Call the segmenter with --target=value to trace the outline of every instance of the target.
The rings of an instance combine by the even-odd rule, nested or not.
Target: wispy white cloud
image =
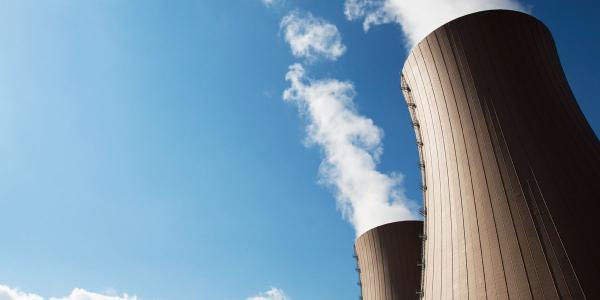
[[[245,299],[248,300],[291,300],[291,298],[285,294],[283,290],[273,287],[271,289],[259,295]]]
[[[282,19],[280,26],[284,34],[284,38],[290,45],[293,55],[297,57],[312,60],[323,58],[331,60],[335,60],[345,53],[346,47],[342,44],[341,36],[336,26],[320,18],[315,17],[309,13],[302,13],[298,11],[293,11]]]
[[[266,7],[270,7],[280,2],[282,0],[261,0],[261,1]]]
[[[479,11],[493,9],[504,9],[526,11],[525,7],[515,0],[345,0],[345,15],[350,20],[363,19],[363,27],[366,32],[371,26],[386,23],[390,23],[394,22],[399,24],[407,39],[407,46],[411,47],[417,43],[432,31],[438,27],[454,19],[467,14]]]
[[[135,296],[130,296],[126,294],[119,296],[105,295],[97,293],[90,292],[79,288],[75,288],[68,296],[59,298],[52,297],[47,300],[140,300]],[[0,285],[0,300],[44,300],[45,298],[39,295],[33,293],[29,293],[13,288],[4,285]]]
[[[357,236],[376,226],[395,221],[417,219],[408,207],[408,202],[400,185],[402,176],[398,174],[386,175],[377,171],[376,166],[383,151],[382,142],[383,131],[374,124],[372,120],[358,114],[353,102],[355,91],[352,83],[333,79],[312,80],[306,77],[304,68],[299,64],[290,65],[286,78],[290,83],[290,87],[284,91],[284,100],[296,103],[307,119],[307,135],[309,144],[316,144],[322,149],[324,156],[320,169],[321,182],[335,188],[337,203],[343,215],[355,228]]]
[[[48,300],[138,300],[137,296],[130,296],[126,294],[119,296],[114,295],[114,296],[105,295],[97,293],[90,292],[79,288],[75,288],[69,296],[60,298],[51,298]]]

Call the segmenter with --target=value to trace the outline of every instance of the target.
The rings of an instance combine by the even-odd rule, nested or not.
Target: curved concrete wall
[[[551,34],[543,24],[531,16],[522,13],[498,10],[481,12],[459,18],[435,30],[411,51],[402,72],[402,86],[413,120],[420,154],[425,195],[426,223],[424,297],[428,299],[479,299],[483,298],[518,299],[600,299],[600,263],[598,214],[600,202],[600,144],[579,108],[563,73]]]
[[[420,267],[422,247],[421,236],[424,222],[418,221],[402,221],[379,226],[366,232],[359,237],[355,244],[355,251],[357,256],[361,290],[363,300],[383,300],[418,299],[417,293],[420,289],[421,275]]]

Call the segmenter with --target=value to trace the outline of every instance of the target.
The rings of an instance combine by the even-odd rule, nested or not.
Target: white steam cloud
[[[260,294],[260,295],[248,298],[245,300],[291,300],[291,298],[286,295],[283,290],[276,288],[272,287],[271,289],[265,292]]]
[[[376,171],[376,165],[383,150],[381,140],[384,133],[371,120],[358,114],[353,103],[355,92],[353,84],[332,79],[313,80],[306,77],[304,68],[299,64],[290,65],[286,78],[292,85],[284,91],[284,100],[296,103],[308,119],[307,131],[308,141],[321,147],[325,155],[320,168],[321,181],[326,184],[335,187],[338,206],[347,220],[354,225],[357,236],[372,228],[386,223],[403,220],[417,219],[407,206],[407,200],[400,185],[402,176],[396,175],[390,176]]]
[[[112,296],[95,293],[84,290],[85,289],[75,288],[71,293],[71,294],[65,297],[57,298],[52,297],[47,300],[140,300],[135,296],[128,296],[126,293],[121,296]],[[24,292],[17,289],[14,289],[4,285],[0,285],[0,300],[44,300],[45,298],[37,294]]]
[[[498,9],[505,9],[523,11],[527,11],[518,1],[512,0],[345,0],[345,15],[350,20],[354,20],[363,18],[363,27],[366,32],[373,25],[395,22],[399,24],[407,39],[407,47],[412,47],[431,32],[440,26],[454,19],[467,14],[483,10]]]
[[[294,11],[283,18],[280,25],[283,31],[285,40],[289,43],[294,56],[307,59],[312,61],[318,58],[323,58],[331,60],[335,60],[342,55],[346,51],[346,47],[342,43],[341,36],[336,26],[322,19],[314,17],[311,13],[302,13],[298,11]]]
[[[296,103],[302,114],[307,117],[307,140],[310,144],[317,145],[322,149],[324,156],[320,169],[320,182],[335,189],[338,207],[345,218],[354,226],[357,236],[372,228],[386,223],[403,220],[416,219],[407,205],[408,201],[401,188],[401,176],[397,174],[391,175],[382,174],[375,169],[383,151],[382,144],[383,131],[375,125],[372,120],[358,114],[353,103],[355,92],[353,83],[331,79],[313,80],[305,76],[305,70],[301,64],[291,65],[285,79],[290,82],[290,87],[284,91],[283,97],[285,101]],[[341,41],[341,36],[336,26],[322,19],[317,18],[308,13],[302,14],[296,11],[284,17],[281,23],[287,41],[296,57],[312,60],[322,58],[334,60],[343,54],[346,48]]]

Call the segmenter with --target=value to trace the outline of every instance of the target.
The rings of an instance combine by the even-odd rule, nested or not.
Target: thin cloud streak
[[[281,0],[261,0],[261,1],[266,7],[270,7],[278,3]]]

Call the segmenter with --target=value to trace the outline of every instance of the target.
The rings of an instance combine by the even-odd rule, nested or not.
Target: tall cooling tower
[[[355,244],[355,250],[361,288],[362,300],[403,300],[418,299],[417,294],[420,289],[421,275],[421,260],[423,221],[402,221],[379,226],[366,232],[359,237]]]
[[[524,13],[496,10],[476,13],[456,19],[435,30],[411,50],[402,72],[402,88],[413,120],[421,162],[425,212],[425,236],[423,294],[426,299],[600,299],[600,166],[600,146],[597,138],[579,108],[564,75],[550,31],[540,21]]]

